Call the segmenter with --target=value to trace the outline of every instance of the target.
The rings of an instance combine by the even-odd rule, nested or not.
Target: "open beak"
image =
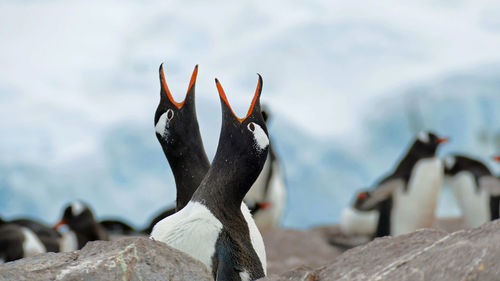
[[[493,159],[493,160],[498,161],[500,162],[500,155],[496,155],[498,156],[494,156]]]
[[[231,111],[233,115],[240,123],[244,121],[248,116],[250,116],[253,111],[256,104],[259,100],[262,89],[262,84],[263,84],[261,75],[257,73],[258,77],[258,82],[254,96],[252,100],[252,102],[246,116],[242,118],[239,118],[235,113],[231,107],[224,91],[221,84],[217,78],[215,78],[216,87],[217,87],[219,94],[220,97]]]
[[[449,142],[449,138],[445,137],[439,137],[437,140],[438,143],[440,144],[444,143]]]
[[[186,98],[192,88],[196,82],[196,80],[198,72],[198,65],[196,65],[193,71],[188,89],[186,96],[182,102],[179,102],[175,101],[170,91],[166,82],[163,64],[163,62],[160,66],[160,76],[162,87],[171,103],[173,104],[179,109],[183,106],[186,100]]]
[[[61,219],[57,224],[53,226],[54,227],[52,228],[56,230],[63,225],[66,225],[67,224],[65,220],[63,219]]]

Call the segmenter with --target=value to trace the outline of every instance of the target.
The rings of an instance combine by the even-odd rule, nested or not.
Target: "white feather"
[[[69,228],[65,231],[62,231],[62,236],[60,239],[60,251],[63,252],[68,252],[78,250],[78,241],[75,232],[71,231]]]
[[[449,176],[449,181],[454,193],[466,224],[469,227],[476,227],[490,220],[489,201],[489,193],[483,188],[478,190],[474,176],[469,171],[463,171],[450,178]]]
[[[252,122],[251,125],[252,123],[255,127],[256,128],[252,131],[256,144],[256,148],[259,150],[264,150],[269,144],[269,139],[267,135],[263,129],[257,124]]]
[[[35,255],[46,252],[46,248],[45,247],[36,234],[34,233],[29,229],[25,227],[21,227],[24,236],[23,247],[23,256],[26,257],[34,256]]]
[[[350,235],[372,235],[376,232],[378,221],[379,216],[379,212],[375,210],[371,211],[361,211],[357,210],[350,206],[343,209],[341,214],[341,218],[340,227],[343,234]]]
[[[414,167],[411,174],[406,191],[401,188],[397,189],[393,197],[393,207],[391,213],[391,235],[398,235],[411,232],[420,228],[431,227],[434,221],[437,204],[443,176],[443,166],[441,161],[437,157],[418,160]]]
[[[202,203],[190,201],[182,210],[170,216],[165,218],[155,225],[151,234],[152,239],[163,242],[196,258],[203,262],[212,271],[212,257],[215,252],[215,245],[223,225]],[[241,204],[241,210],[249,228],[250,239],[256,253],[261,261],[264,271],[267,272],[266,256],[264,244],[262,237],[245,203]]]
[[[273,167],[273,172],[269,181],[269,184],[267,192],[267,197],[263,197],[257,202],[261,202],[265,201],[270,203],[270,206],[266,209],[260,210],[254,215],[254,219],[257,225],[261,228],[270,228],[279,226],[284,213],[286,202],[286,192],[284,176],[278,161],[275,161],[269,164],[270,160],[268,156],[264,169],[268,165]],[[251,192],[253,188],[259,188],[256,181],[250,190]],[[265,184],[263,184],[260,188],[261,189],[265,188]],[[262,189],[262,194],[265,192]],[[269,171],[266,172],[269,174]]]
[[[248,272],[246,271],[242,271],[244,272],[240,272],[239,276],[240,274],[240,277],[241,281],[250,281],[250,276]]]
[[[166,137],[168,131],[166,130],[168,116],[167,112],[166,112],[162,114],[159,119],[155,126],[155,131],[164,138]]]
[[[163,219],[155,225],[151,234],[151,238],[158,241],[164,242],[172,247],[182,251],[201,261],[212,271],[212,257],[215,252],[215,245],[222,227],[222,223],[212,214],[208,208],[198,202],[190,201],[183,209],[176,213]]]
[[[83,212],[85,208],[84,204],[83,204],[79,201],[73,201],[71,205],[72,210],[72,214],[74,217],[78,216]]]
[[[428,132],[424,131],[421,131],[418,135],[418,140],[419,140],[424,143],[428,143],[429,141],[429,136]]]
[[[247,223],[249,229],[249,233],[252,245],[255,251],[261,262],[265,275],[267,275],[267,261],[265,247],[263,239],[261,234],[248,208],[245,203],[241,203],[241,211]]]

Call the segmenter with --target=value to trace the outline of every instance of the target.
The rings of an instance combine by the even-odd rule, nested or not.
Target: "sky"
[[[376,105],[402,97],[402,90],[425,81],[435,81],[454,74],[465,72],[500,62],[500,3],[493,1],[374,1],[307,1],[237,2],[104,0],[76,1],[0,1],[0,154],[2,163],[39,165],[57,175],[57,171],[76,172],[68,168],[80,161],[104,168],[111,163],[104,163],[99,155],[103,153],[100,140],[112,127],[127,131],[127,126],[135,126],[151,132],[151,143],[155,143],[153,121],[159,93],[158,66],[164,61],[167,82],[175,98],[179,100],[185,95],[193,67],[200,64],[197,86],[197,108],[213,108],[218,101],[214,78],[219,78],[236,113],[244,116],[257,84],[257,72],[264,77],[262,101],[270,107],[276,119],[292,123],[303,135],[326,142],[348,142],[350,146],[363,145],[367,138],[363,124],[378,112]],[[207,150],[213,154],[218,136],[216,129],[220,124],[220,112],[201,109],[198,115]]]

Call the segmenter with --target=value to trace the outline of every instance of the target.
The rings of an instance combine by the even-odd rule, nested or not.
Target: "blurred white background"
[[[168,85],[178,101],[184,97],[194,64],[200,65],[196,88],[198,115],[206,148],[211,158],[217,146],[220,123],[220,108],[214,78],[220,79],[236,112],[244,116],[257,83],[257,71],[264,77],[263,100],[273,113],[269,132],[284,163],[289,190],[289,205],[283,225],[297,227],[336,222],[343,207],[348,204],[355,190],[371,185],[394,165],[416,132],[421,129],[432,129],[453,139],[439,153],[462,152],[483,159],[496,171],[500,169],[487,159],[500,150],[500,3],[494,1],[421,1],[417,3],[385,0],[368,3],[364,1],[285,1],[241,3],[232,1],[93,1],[0,1],[0,217],[32,216],[51,223],[56,220],[64,204],[78,197],[90,203],[99,217],[120,216],[141,227],[159,209],[175,200],[174,180],[154,133],[153,117],[159,98],[158,67],[164,60]],[[457,215],[454,205],[446,190],[439,209],[441,215]]]

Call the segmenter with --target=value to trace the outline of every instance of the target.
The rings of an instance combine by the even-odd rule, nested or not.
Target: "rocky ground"
[[[352,243],[361,245],[343,252],[346,248],[334,247],[328,242],[340,238],[345,240],[350,238],[341,236],[337,226],[320,227],[307,230],[286,229],[262,230],[268,257],[268,277],[261,280],[323,280],[497,280],[500,275],[500,221],[487,223],[478,228],[454,231],[461,227],[461,222],[455,219],[439,220],[436,229],[427,229],[396,237],[380,238],[368,243],[358,237],[352,238]],[[81,251],[55,254],[51,253],[0,265],[0,280],[195,280],[212,280],[205,266],[188,256],[164,244],[142,237],[134,237],[108,242],[101,241],[88,243]]]

